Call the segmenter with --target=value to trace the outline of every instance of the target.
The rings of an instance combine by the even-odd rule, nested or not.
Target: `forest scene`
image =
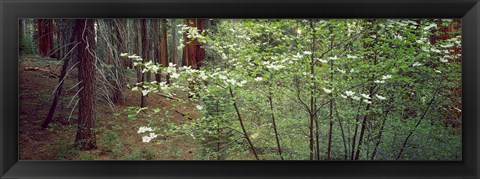
[[[193,19],[19,19],[19,160],[462,160],[461,19]]]

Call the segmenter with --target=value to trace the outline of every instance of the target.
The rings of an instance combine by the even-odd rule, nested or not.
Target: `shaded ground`
[[[182,160],[189,160],[194,159],[195,151],[190,150],[196,146],[191,138],[183,135],[175,136],[167,136],[161,135],[156,139],[149,143],[142,142],[142,134],[137,133],[139,127],[149,125],[163,128],[169,123],[182,124],[190,118],[195,119],[199,116],[193,104],[170,100],[158,94],[149,94],[147,101],[149,109],[159,108],[160,112],[151,116],[141,113],[136,117],[131,118],[127,116],[133,113],[127,109],[132,106],[138,107],[140,103],[140,93],[125,90],[126,100],[122,103],[115,106],[115,113],[110,105],[98,98],[96,106],[97,111],[96,116],[97,125],[96,129],[98,149],[91,151],[78,151],[72,147],[76,132],[76,121],[77,113],[75,104],[76,100],[75,95],[77,90],[76,86],[76,68],[72,69],[66,80],[63,93],[56,110],[53,121],[48,129],[42,130],[40,126],[47,116],[53,97],[53,92],[58,81],[58,76],[62,64],[53,59],[45,59],[34,57],[21,57],[19,68],[19,100],[20,105],[19,118],[19,160],[146,160],[167,160],[171,159]],[[133,82],[134,78],[129,80]]]

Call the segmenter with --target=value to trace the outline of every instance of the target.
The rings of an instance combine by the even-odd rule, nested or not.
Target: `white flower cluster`
[[[149,135],[144,136],[142,137],[142,141],[146,143],[150,142],[150,141],[158,136],[157,134],[153,133],[154,130],[152,128],[143,126],[141,127],[140,127],[137,133],[143,133],[150,132]]]
[[[150,142],[150,141],[158,136],[157,134],[153,133],[149,133],[149,135],[145,136],[142,137],[142,141],[146,143]]]
[[[433,24],[427,25],[428,26],[424,27],[424,30],[431,30],[429,29],[433,28],[437,27],[437,24],[435,23],[431,23]]]
[[[356,59],[357,57],[358,56],[347,55],[347,58],[350,59]]]
[[[265,66],[269,69],[280,70],[281,69],[286,67],[282,65],[277,65],[271,64],[267,66]]]
[[[374,96],[381,100],[385,100],[387,98],[385,97],[381,96],[377,94]]]
[[[414,67],[415,67],[423,65],[424,64],[418,63],[420,62],[416,62],[411,66]]]
[[[328,94],[331,93],[332,93],[333,89],[331,89],[323,88],[324,92]]]
[[[371,97],[369,95],[365,94],[359,94],[364,98],[366,98],[362,101],[368,104],[372,104]]]
[[[236,80],[242,77],[238,76],[232,76],[225,72],[216,72],[214,73],[213,73],[209,76],[212,78],[218,79],[225,85],[233,87],[240,87],[244,86],[247,82],[247,80]],[[261,81],[262,78],[260,76],[258,80],[257,78],[256,81],[259,80]]]
[[[257,77],[253,80],[258,81],[262,81],[264,79],[261,77]]]
[[[335,55],[334,57],[329,57],[330,60],[337,60],[339,58]]]
[[[138,133],[152,132],[154,130],[152,128],[143,126],[142,127],[141,126],[137,132]]]
[[[381,80],[375,80],[374,83],[376,83],[381,84],[387,82],[384,80],[387,80],[393,77],[390,75],[385,75],[383,76],[382,76]]]
[[[188,38],[191,40],[196,40],[200,42],[205,43],[206,41],[205,35],[204,37],[199,30],[195,27],[188,26],[184,24],[181,28],[180,34],[181,33],[186,33]]]
[[[345,95],[341,94],[339,95],[343,98],[347,99],[349,97],[357,101],[361,100],[362,99],[358,96],[355,96],[355,92],[351,91],[347,91],[346,90]],[[362,101],[368,104],[372,104],[372,98],[368,95],[363,93],[359,95],[364,98]],[[382,96],[381,96],[377,94],[374,96],[380,100],[384,100],[387,98]],[[387,75],[382,79],[388,79],[392,77],[388,75]]]
[[[358,101],[359,100],[361,99],[359,97],[354,95],[355,93],[355,92],[347,90],[345,93],[345,95],[341,94],[341,97],[346,99],[347,98],[349,97],[353,99]]]

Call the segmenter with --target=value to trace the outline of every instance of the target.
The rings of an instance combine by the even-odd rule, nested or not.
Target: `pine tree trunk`
[[[43,129],[47,128],[49,124],[52,120],[58,103],[59,98],[61,95],[63,90],[63,86],[68,66],[69,66],[69,62],[70,58],[64,58],[64,60],[61,71],[58,84],[56,90],[55,88],[54,97],[49,112],[45,120],[42,124],[42,129]],[[67,49],[72,49],[75,41],[74,38],[76,37],[72,34],[71,38],[71,42]],[[59,53],[59,60],[60,60],[64,57],[64,53]],[[73,33],[74,34],[78,32],[73,32]],[[59,35],[59,37],[61,36],[63,35]],[[62,49],[66,49],[64,48],[62,47]]]
[[[134,38],[134,54],[139,56],[142,51],[140,46],[140,42],[139,42],[141,38],[140,23],[141,20],[139,19],[134,19],[133,23],[134,29],[133,27],[134,33],[133,32]],[[141,70],[139,66],[134,66],[137,77],[137,83],[143,82],[142,81],[142,75]]]
[[[176,67],[178,68],[180,64],[177,60],[177,49],[176,40],[177,42],[176,35],[177,32],[176,27],[176,22],[175,24],[176,19],[171,19],[172,36],[172,52],[173,50],[172,57],[173,55],[172,59],[172,63],[177,64]]]
[[[95,88],[95,58],[93,54],[95,53],[94,26],[94,20],[90,19],[85,20],[81,19],[75,22],[76,41],[80,44],[77,49],[77,59],[79,62],[78,69],[79,91],[78,120],[78,127],[75,142],[76,146],[83,150],[89,150],[97,148],[95,133],[93,130],[95,126],[94,124]]]
[[[161,59],[160,61],[162,54],[160,53],[162,53],[160,49],[161,39],[158,28],[159,28],[159,19],[153,19],[152,22],[152,28],[153,32],[152,34],[153,38],[152,38],[154,42],[153,41],[154,57],[154,64],[159,65],[161,64]],[[161,82],[161,76],[162,72],[160,71],[156,74],[155,75],[155,79],[157,82]]]
[[[116,78],[114,82],[113,94],[112,101],[115,103],[123,102],[125,98],[122,91],[126,85],[126,81],[124,71],[124,67],[125,69],[126,65],[122,60],[123,57],[120,57],[118,53],[125,53],[127,51],[125,47],[124,38],[122,37],[123,29],[118,19],[114,19],[113,21],[110,21],[112,30],[116,29],[115,30],[116,37],[116,41],[114,41],[113,33],[112,36],[112,45],[117,44],[117,54],[114,55],[115,59],[114,64],[115,76]]]
[[[160,60],[163,67],[168,67],[168,50],[167,42],[168,44],[167,33],[167,20],[165,19],[161,19],[161,32],[160,49],[161,53],[160,51],[161,56]],[[170,82],[169,75],[166,74],[166,80],[168,84]]]
[[[147,38],[148,33],[147,35],[146,19],[142,19],[141,22],[141,35],[142,49],[142,53],[143,63],[146,63],[147,61],[149,50],[149,48]],[[146,95],[142,95],[141,97],[141,101],[140,106],[142,108],[147,106],[147,97]],[[141,82],[145,82],[147,79],[147,74],[143,73],[141,75]],[[142,71],[143,69],[139,70]]]

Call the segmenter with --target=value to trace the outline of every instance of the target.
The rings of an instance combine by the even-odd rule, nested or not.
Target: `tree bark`
[[[141,33],[142,49],[142,53],[143,63],[146,63],[147,61],[149,50],[149,48],[147,38],[148,33],[147,35],[146,19],[142,19],[141,22]],[[142,94],[141,97],[141,101],[140,106],[141,108],[146,107],[147,100],[146,98],[147,96]],[[147,74],[143,73],[141,75],[141,81],[142,83],[146,81],[147,79]],[[141,72],[144,69],[140,69]]]
[[[314,139],[313,128],[315,117],[314,111],[316,110],[314,96],[315,93],[316,95],[316,84],[313,77],[315,72],[314,70],[314,66],[315,66],[314,60],[316,37],[315,31],[314,24],[312,19],[310,19],[310,27],[312,30],[312,44],[311,48],[312,50],[310,66],[310,81],[314,84],[312,88],[310,90],[310,98],[309,125],[309,150],[310,152],[309,159],[312,160],[314,159]],[[319,150],[317,150],[317,153],[319,153]],[[317,156],[318,159],[321,156]]]
[[[43,129],[47,128],[50,122],[52,121],[58,102],[63,90],[63,86],[66,74],[69,64],[69,62],[70,58],[68,57],[64,57],[63,53],[59,53],[59,59],[63,58],[64,61],[62,67],[58,83],[54,93],[54,98],[51,105],[49,112],[45,120],[42,124],[42,129]],[[70,44],[66,49],[70,49],[72,52],[74,49],[74,43],[76,43],[75,36],[78,32],[76,30],[78,29],[74,29],[73,35],[71,35]],[[69,54],[68,53],[64,55],[66,56]],[[64,49],[63,47],[60,48]]]
[[[112,56],[115,57],[115,61],[113,62],[114,66],[115,73],[115,78],[113,86],[114,87],[112,93],[112,102],[116,103],[117,104],[124,101],[124,96],[122,91],[124,88],[126,84],[124,69],[127,65],[124,61],[123,63],[121,59],[125,57],[120,57],[118,53],[124,53],[127,51],[125,47],[124,39],[122,36],[123,32],[122,28],[121,23],[118,19],[114,19],[113,21],[110,21],[111,26],[110,24],[111,30],[115,32],[116,41],[115,41],[112,33],[112,45],[117,44],[117,53]]]
[[[361,148],[363,140],[365,130],[366,126],[366,123],[368,118],[367,116],[369,115],[364,115],[363,117],[361,130],[360,133],[357,149],[355,155],[355,160],[359,160],[359,156],[361,151]],[[368,111],[370,107],[370,104],[368,104],[366,108],[366,111]]]
[[[161,63],[161,58],[162,54],[161,47],[161,33],[159,33],[159,19],[153,19],[152,21],[153,35],[152,33],[153,39],[154,62],[156,65],[160,65]],[[160,71],[156,74],[155,75],[155,81],[160,82],[161,82],[161,71]]]
[[[280,143],[279,136],[277,129],[275,118],[274,112],[273,109],[273,104],[272,95],[270,92],[270,95],[268,97],[271,113],[272,120],[274,132],[275,133],[275,137],[277,145],[278,152],[281,159],[281,160],[285,160],[284,159],[282,155],[282,152]]]
[[[437,94],[440,90],[441,89],[437,89],[434,93],[432,98],[428,104],[422,115],[418,121],[415,126],[409,133],[402,144],[402,146],[399,153],[398,154],[396,158],[396,160],[398,160],[400,159],[407,144],[409,139],[416,130],[426,115],[428,111],[433,103],[435,99]],[[443,85],[438,85],[441,86]]]
[[[333,101],[336,115],[338,120],[341,131],[342,137],[344,148],[344,159],[347,160],[348,160],[348,154],[347,143],[345,135],[345,133],[341,118],[340,117],[338,111],[338,107],[337,109],[335,101]]]
[[[53,32],[52,28],[53,24],[53,20],[51,19],[38,19],[37,22],[37,33],[38,45],[39,51],[41,56],[45,57],[49,57],[52,55],[51,52],[53,48]]]
[[[161,56],[160,60],[163,67],[168,67],[168,49],[167,29],[167,20],[165,19],[161,19],[161,32],[160,49],[161,53],[160,51]],[[166,79],[167,83],[170,83],[170,79],[168,74],[166,74]]]
[[[383,113],[385,113],[383,118],[382,121],[379,131],[378,137],[376,143],[375,143],[373,151],[371,155],[371,160],[375,160],[373,159],[376,157],[379,146],[381,142],[382,136],[386,121],[388,117],[388,113],[389,113],[392,107],[391,104],[390,107]],[[393,97],[391,97],[391,100],[387,103],[392,104],[393,104]]]
[[[175,19],[171,19],[172,37],[172,52],[173,50],[172,57],[173,55],[172,59],[172,63],[177,64],[176,67],[178,68],[180,64],[180,63],[177,62],[177,47],[176,43],[177,41],[176,36],[177,30],[175,21],[177,20]]]
[[[330,160],[331,150],[332,139],[333,127],[333,96],[331,92],[329,95],[330,100],[329,109],[329,120],[330,118],[329,125],[328,143],[327,146],[327,153],[326,160]],[[334,63],[333,65],[333,60],[330,60],[330,79],[333,84],[333,69]],[[331,27],[329,28],[332,34],[333,32],[333,31]],[[332,37],[331,42],[333,45],[333,38],[335,37]],[[331,89],[333,90],[333,88],[331,85]]]
[[[94,55],[95,51],[94,28],[94,20],[90,19],[80,19],[75,22],[76,39],[79,44],[77,51],[77,59],[79,62],[78,69],[79,91],[78,120],[78,127],[75,142],[76,146],[83,150],[89,150],[97,148],[95,133],[93,130],[95,126],[94,124],[95,92],[95,59]]]
[[[250,139],[248,134],[243,123],[243,119],[240,114],[235,98],[235,97],[231,88],[229,88],[229,92],[231,97],[232,98],[234,107],[237,114],[238,119],[242,129],[244,136],[244,137],[247,141],[250,147],[250,148],[256,159],[257,160],[259,160],[259,158],[254,146]]]
[[[134,29],[133,27],[134,33],[133,32],[134,38],[134,53],[137,55],[141,55],[142,51],[140,44],[141,35],[140,26],[140,19],[134,19],[133,23]],[[137,83],[143,82],[142,81],[142,77],[141,68],[138,66],[134,66],[136,72],[137,78]]]

